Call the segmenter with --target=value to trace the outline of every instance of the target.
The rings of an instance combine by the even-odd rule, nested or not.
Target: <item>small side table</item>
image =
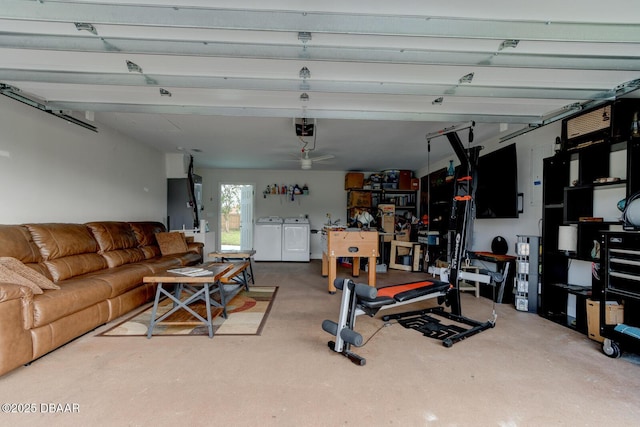
[[[459,289],[462,293],[462,291],[475,291],[475,297],[479,299],[480,293],[480,282],[477,281],[473,282],[469,282],[465,280],[459,280]],[[478,274],[479,272],[479,267],[471,265],[467,266],[463,266],[461,270],[465,271]]]

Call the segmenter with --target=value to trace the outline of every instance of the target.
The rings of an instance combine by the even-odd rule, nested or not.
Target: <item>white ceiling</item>
[[[332,153],[336,158],[313,164],[313,169],[340,170],[419,169],[427,164],[426,136],[455,125],[475,121],[473,146],[531,130],[592,105],[623,96],[637,97],[640,80],[640,2],[633,0],[562,2],[543,0],[522,4],[507,0],[427,2],[420,0],[389,0],[300,2],[296,1],[189,0],[35,1],[3,0],[0,22],[0,93],[24,100],[53,113],[74,117],[99,129],[106,126],[167,152],[183,151],[194,156],[196,166],[220,168],[294,169],[301,167],[295,160],[306,142],[311,158]],[[304,118],[317,123],[316,138],[297,139],[293,122]],[[454,157],[446,140],[432,142],[431,162]],[[311,72],[307,78],[300,74],[304,66]],[[460,137],[467,144],[467,130]]]

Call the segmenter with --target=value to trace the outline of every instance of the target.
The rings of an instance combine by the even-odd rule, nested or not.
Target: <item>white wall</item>
[[[14,224],[32,222],[85,222],[95,220],[155,220],[164,222],[166,215],[166,182],[164,153],[127,139],[103,126],[96,133],[19,102],[0,95],[0,224]]]
[[[218,209],[219,191],[220,184],[252,184],[256,190],[254,212],[254,219],[269,216],[295,217],[308,215],[310,221],[311,229],[321,229],[327,220],[326,214],[330,214],[332,221],[340,220],[341,225],[346,223],[346,204],[347,196],[344,190],[344,180],[345,172],[330,172],[294,170],[284,171],[233,169],[196,169],[196,173],[203,177],[203,197],[204,209],[203,218],[209,222],[210,229],[218,231],[219,215]],[[297,185],[301,187],[306,184],[309,188],[309,196],[295,196],[293,202],[284,195],[271,195],[263,197],[263,190],[275,184]],[[311,233],[311,257],[318,260],[322,255],[319,234]]]

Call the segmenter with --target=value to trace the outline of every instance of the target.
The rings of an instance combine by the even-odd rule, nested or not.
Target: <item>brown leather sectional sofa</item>
[[[202,258],[202,243],[189,243],[187,252],[162,255],[156,239],[156,233],[166,232],[165,225],[157,222],[121,222],[105,221],[80,224],[47,223],[14,225],[0,225],[0,257],[15,258],[52,281],[60,289],[41,290],[5,281],[0,281],[0,375],[32,361],[91,330],[116,318],[153,299],[156,285],[143,283],[143,277],[174,267],[197,264]]]

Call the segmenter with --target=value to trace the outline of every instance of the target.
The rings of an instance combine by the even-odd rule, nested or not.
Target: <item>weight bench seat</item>
[[[437,298],[440,304],[440,298],[444,298],[451,287],[450,283],[434,280],[422,281],[405,284],[388,286],[379,289],[363,284],[358,284],[349,279],[336,279],[334,284],[336,288],[342,290],[342,295],[338,323],[327,319],[322,324],[322,329],[335,337],[335,341],[329,341],[328,345],[331,350],[342,354],[360,366],[365,365],[365,359],[349,350],[352,345],[359,347],[364,344],[363,336],[354,330],[356,317],[363,314],[374,317],[379,311],[432,298]]]
[[[372,310],[378,309],[384,306],[402,302],[407,302],[411,300],[423,297],[433,293],[440,293],[450,289],[450,283],[439,281],[433,281],[422,281],[405,284],[388,286],[378,289],[376,298],[372,299],[360,298],[358,302],[364,308]]]

